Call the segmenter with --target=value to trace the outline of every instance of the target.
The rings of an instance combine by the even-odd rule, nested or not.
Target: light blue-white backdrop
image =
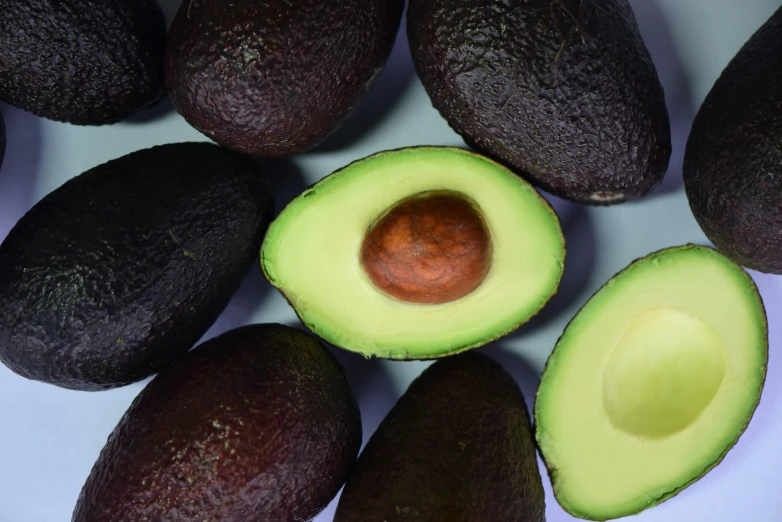
[[[560,293],[541,316],[515,334],[483,350],[500,361],[518,379],[531,407],[541,368],[566,323],[601,284],[632,260],[662,247],[706,241],[689,210],[681,183],[681,168],[684,146],[694,113],[720,72],[748,37],[779,7],[780,0],[632,0],[641,28],[664,85],[672,124],[674,151],[666,181],[656,192],[641,201],[608,208],[587,208],[551,199],[560,214],[568,243],[568,264]],[[109,433],[146,381],[110,392],[92,393],[67,391],[20,378],[0,364],[0,522],[68,522],[79,492]],[[748,430],[720,466],[675,498],[633,519],[641,522],[782,522],[782,358],[777,357],[782,347],[782,278],[753,273],[767,306],[770,331],[770,367],[762,401]],[[68,179],[89,168],[135,150],[169,142],[205,139],[172,111],[154,111],[132,121],[109,127],[83,128],[46,121],[3,105],[9,145],[0,176],[0,240],[35,202]],[[425,144],[463,145],[434,109],[413,71],[403,26],[390,61],[365,103],[351,120],[323,145],[309,153],[284,161],[269,162],[266,166],[281,206],[316,180],[358,158],[386,149]],[[360,403],[366,440],[391,406],[427,363],[372,361],[340,353]],[[253,269],[230,305],[206,337],[251,322],[298,323],[288,304]],[[545,477],[548,522],[575,521],[557,506]],[[170,22],[180,0],[162,0]],[[331,521],[335,502],[315,520]]]

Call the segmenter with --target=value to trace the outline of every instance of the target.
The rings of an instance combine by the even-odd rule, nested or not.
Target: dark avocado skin
[[[231,331],[200,346],[156,376],[134,401],[109,438],[81,492],[72,520],[76,522],[297,522],[310,521],[338,493],[356,459],[362,439],[360,414],[344,372],[335,358],[312,337],[302,331],[282,325],[253,325]]]
[[[519,174],[550,193],[569,200],[594,205],[616,204],[644,196],[660,183],[668,167],[671,151],[670,125],[662,87],[627,0],[410,0],[408,8],[408,36],[417,72],[435,107],[471,147],[515,169]]]
[[[166,81],[175,107],[193,127],[223,146],[256,156],[279,157],[301,152],[321,142],[358,106],[384,65],[392,48],[404,8],[404,0],[361,1],[357,0],[291,0],[287,1],[255,0],[214,1],[210,0],[184,1],[170,29],[166,59]]]
[[[155,0],[0,0],[0,100],[44,118],[81,125],[98,125],[114,123],[159,100],[164,94],[163,69],[166,29],[163,13]]]
[[[440,360],[429,367],[417,378],[383,421],[361,454],[355,472],[347,482],[336,511],[335,522],[391,522],[412,520],[431,522],[543,522],[545,510],[542,482],[537,464],[533,436],[524,397],[513,379],[494,361],[475,351]]]
[[[0,361],[24,377],[76,390],[99,390],[125,385],[145,378],[194,345],[222,311],[253,264],[273,211],[270,192],[253,161],[209,143],[171,144],[139,151],[99,166],[72,179],[40,201],[15,226],[0,246]]]
[[[707,96],[694,121],[686,148],[684,168],[684,185],[691,209],[702,230],[717,248],[737,263],[760,272],[782,274],[782,150],[782,23],[782,7],[751,38],[728,65]]]

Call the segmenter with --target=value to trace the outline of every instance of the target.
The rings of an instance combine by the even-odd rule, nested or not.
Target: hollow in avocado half
[[[721,461],[746,428],[759,401],[766,373],[768,342],[765,309],[753,280],[740,267],[712,248],[690,245],[655,252],[637,261],[607,282],[575,316],[558,342],[543,373],[535,407],[536,435],[541,452],[550,473],[557,501],[570,513],[581,518],[601,521],[634,514],[667,500],[703,476]]]

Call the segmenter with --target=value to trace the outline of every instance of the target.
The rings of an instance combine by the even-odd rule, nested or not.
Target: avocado
[[[165,60],[165,77],[174,106],[194,128],[225,147],[256,156],[277,157],[299,153],[321,142],[352,113],[367,93],[389,57],[402,17],[404,0],[363,1],[355,0],[296,0],[281,2],[238,0],[227,2],[194,0],[183,2],[171,26]]]
[[[546,365],[538,391],[535,412],[537,441],[553,482],[555,496],[565,510],[577,517],[600,521],[635,514],[671,498],[715,467],[744,432],[759,402],[765,378],[768,353],[767,321],[762,300],[752,279],[740,267],[712,248],[687,245],[656,252],[636,261],[605,284],[577,314],[558,341]]]
[[[782,76],[782,7],[749,39],[727,66],[708,94],[694,121],[686,148],[683,177],[685,189],[693,215],[706,235],[716,247],[737,263],[761,272],[782,274],[782,211],[780,204],[782,197]]]
[[[336,346],[365,355],[396,359],[431,359],[474,348],[507,334],[535,315],[556,292],[564,269],[565,247],[558,216],[530,184],[495,162],[461,149],[446,147],[415,147],[378,153],[358,161],[324,178],[292,201],[271,224],[260,253],[263,272],[269,281],[284,294],[304,324],[319,336]]]
[[[179,143],[138,151],[93,168],[74,178],[42,199],[17,223],[0,246],[0,360],[13,371],[27,378],[77,390],[100,390],[132,383],[151,375],[175,357],[190,349],[220,314],[254,262],[273,209],[270,192],[254,161],[208,143]]]
[[[483,355],[473,352],[444,359],[434,363],[415,380],[377,429],[361,454],[355,471],[345,486],[336,511],[334,522],[389,522],[413,520],[431,522],[543,522],[545,509],[543,487],[537,463],[531,425],[523,396],[516,383],[500,365]]]
[[[360,414],[344,371],[334,357],[312,337],[297,328],[268,324],[245,326],[204,343],[159,373],[132,403],[109,438],[83,487],[71,521],[76,522],[204,521],[215,522],[282,522],[311,520],[336,495],[355,462],[362,439]]]
[[[44,118],[80,125],[99,125],[115,123],[156,102],[164,95],[163,68],[166,32],[165,18],[156,0],[71,0],[65,1],[43,0],[0,0],[0,100]]]
[[[408,35],[415,68],[436,109],[471,147],[517,170],[519,174],[550,193],[569,200],[594,205],[616,204],[646,195],[662,181],[671,155],[670,125],[662,87],[627,0],[524,0],[519,2],[475,0],[410,0],[408,8]]]

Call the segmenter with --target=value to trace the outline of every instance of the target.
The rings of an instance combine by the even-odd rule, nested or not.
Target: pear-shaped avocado
[[[362,438],[359,412],[343,369],[332,355],[312,337],[299,329],[278,325],[253,325],[234,330],[204,343],[157,375],[134,401],[109,438],[83,488],[72,518],[73,522],[138,522],[142,521],[213,522],[308,522],[337,494],[354,463]]]
[[[355,471],[346,484],[335,515],[335,522],[398,522],[409,521],[434,522],[543,522],[545,509],[543,487],[537,464],[533,437],[524,398],[516,383],[501,366],[485,356],[472,352],[444,359],[433,364],[417,378],[383,421],[362,452]]]
[[[721,251],[738,263],[752,269],[782,275],[782,136],[782,9],[781,7],[750,39],[727,66],[705,99],[695,119],[686,148],[684,168],[684,185],[693,214],[705,234]]]
[[[15,226],[0,246],[0,361],[24,377],[74,389],[89,390],[106,389],[141,380],[193,346],[223,310],[257,256],[264,233],[273,213],[271,195],[254,161],[208,143],[180,143],[138,151],[96,167],[72,179],[41,200]]]
[[[159,100],[164,94],[163,68],[166,34],[165,18],[156,0],[74,0],[62,1],[40,0],[0,0],[0,100],[44,118],[82,125],[98,125],[114,123]]]
[[[416,69],[435,107],[468,144],[512,167],[534,184],[560,197],[588,204],[613,204],[641,197],[658,185],[667,169],[671,152],[670,125],[661,84],[627,0],[530,0],[508,1],[468,0],[409,0],[407,29]]]
[[[285,1],[235,0],[231,1],[190,0],[183,2],[171,27],[166,54],[166,81],[174,105],[192,126],[223,146],[257,156],[285,156],[303,151],[319,143],[350,115],[366,94],[389,57],[401,20],[405,0],[360,1],[354,0],[291,0]]]
[[[670,499],[716,466],[744,432],[759,402],[767,368],[768,328],[764,306],[755,284],[745,271],[713,248],[687,245],[655,252],[636,261],[607,282],[575,316],[558,341],[543,372],[535,406],[536,436],[541,453],[549,469],[556,498],[565,510],[580,518],[603,521],[635,514]]]

